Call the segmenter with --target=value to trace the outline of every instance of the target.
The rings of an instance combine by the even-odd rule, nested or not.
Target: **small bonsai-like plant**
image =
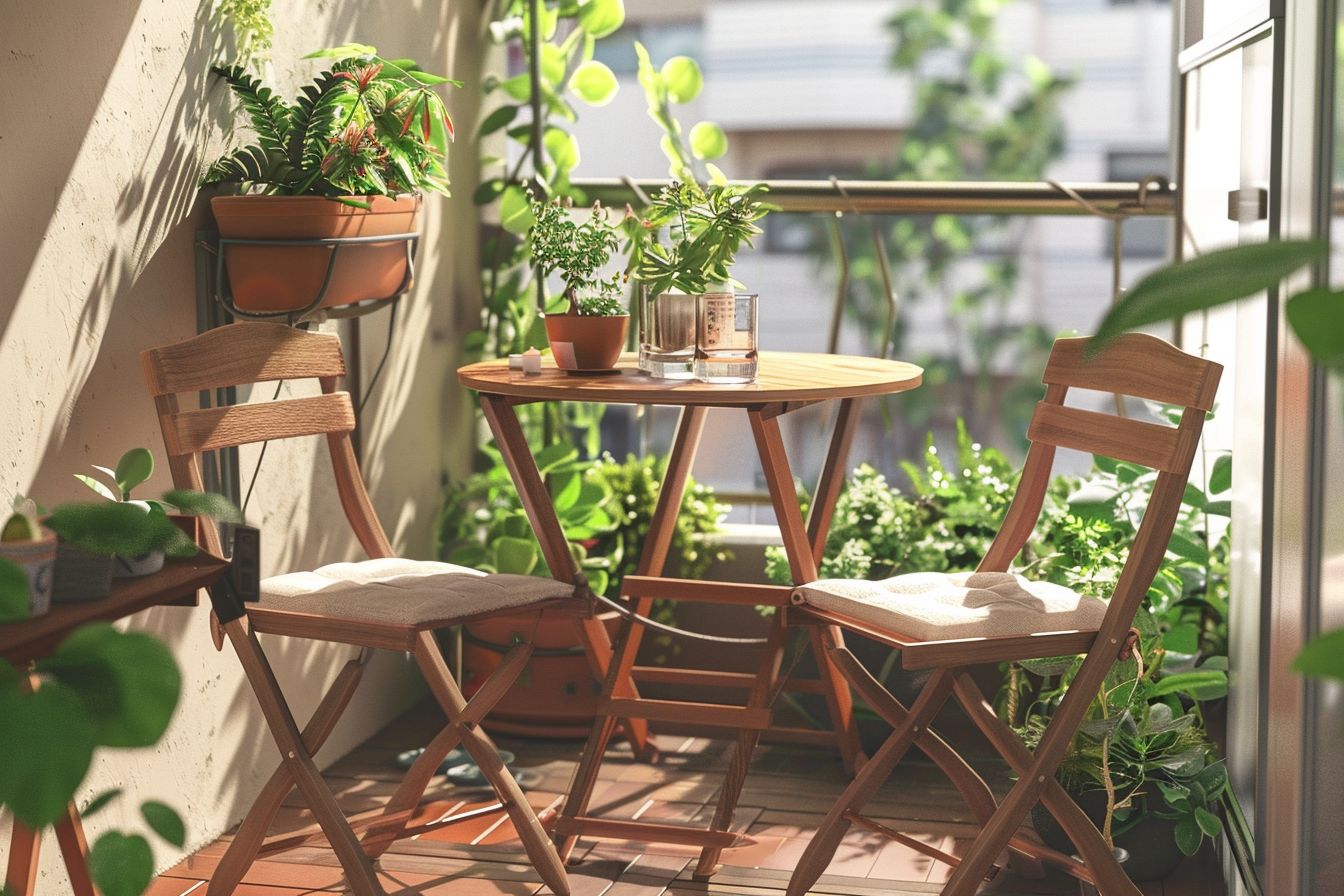
[[[435,91],[436,85],[461,83],[420,70],[414,60],[381,58],[372,46],[350,44],[309,54],[305,58],[333,59],[331,69],[320,74],[293,103],[287,103],[240,66],[215,66],[211,70],[225,80],[239,99],[258,141],[232,151],[209,166],[201,185],[232,183],[258,187],[270,194],[324,196],[364,208],[369,205],[351,196],[393,195],[426,191],[448,194],[448,175],[443,163],[455,130],[442,99]]]
[[[612,221],[611,210],[595,202],[587,219],[577,222],[563,202],[531,196],[530,201],[533,219],[528,235],[531,254],[543,275],[555,272],[561,276],[570,313],[585,316],[619,316],[627,313],[620,300],[622,273],[618,272],[604,277],[602,273],[619,247],[623,224],[630,219],[629,215],[619,221]]]
[[[694,182],[680,182],[664,187],[645,210],[644,227],[651,236],[648,244],[639,248],[634,277],[646,284],[650,294],[655,295],[675,289],[688,294],[702,293],[719,284],[742,286],[731,277],[730,269],[742,244],[752,245],[752,238],[762,232],[757,223],[773,208],[760,199],[767,189],[764,184],[741,186],[725,183],[713,183],[706,187]],[[665,228],[670,241],[665,245],[658,239]]]

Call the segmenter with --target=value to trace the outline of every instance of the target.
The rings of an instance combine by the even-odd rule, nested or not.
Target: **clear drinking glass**
[[[757,294],[718,292],[697,296],[696,337],[694,360],[695,377],[705,382],[722,384],[749,383],[756,381],[758,367],[757,348]]]
[[[641,288],[639,368],[656,379],[689,380],[694,378],[693,364],[695,344],[696,296],[687,294],[667,293],[651,295]]]

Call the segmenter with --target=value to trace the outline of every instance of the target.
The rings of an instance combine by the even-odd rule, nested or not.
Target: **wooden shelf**
[[[162,571],[146,576],[116,580],[108,597],[85,602],[57,604],[45,615],[19,622],[0,624],[0,656],[16,667],[49,653],[75,628],[88,622],[116,620],[150,607],[194,598],[196,590],[214,582],[230,567],[227,561],[202,552],[192,558],[167,561]]]

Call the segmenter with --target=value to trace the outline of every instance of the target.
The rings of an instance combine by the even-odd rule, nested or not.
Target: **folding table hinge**
[[[1140,649],[1140,632],[1135,628],[1130,628],[1127,634],[1118,656],[1119,660],[1128,660],[1134,658],[1138,653]]]

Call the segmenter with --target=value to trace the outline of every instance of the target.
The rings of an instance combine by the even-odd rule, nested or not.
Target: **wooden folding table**
[[[167,561],[161,571],[147,576],[117,580],[108,596],[87,602],[59,604],[45,615],[23,621],[0,625],[0,656],[23,673],[20,685],[35,690],[40,683],[28,664],[52,652],[69,634],[86,623],[117,620],[151,607],[183,602],[194,604],[196,590],[212,584],[228,571],[229,562],[200,551],[194,558]],[[71,893],[77,896],[96,896],[87,866],[88,849],[79,812],[72,801],[54,827],[69,879]],[[36,885],[41,834],[14,819],[7,866],[6,887],[13,896],[32,896]]]
[[[647,617],[655,598],[710,603],[785,606],[792,587],[676,579],[662,576],[686,486],[709,407],[746,411],[795,585],[815,580],[859,417],[860,399],[911,390],[921,383],[922,369],[903,362],[837,355],[762,352],[756,384],[714,385],[693,381],[655,380],[638,372],[633,357],[624,356],[616,374],[572,375],[547,364],[538,376],[509,369],[505,360],[479,362],[459,369],[459,382],[479,393],[485,416],[554,576],[586,589],[586,583],[568,548],[565,534],[513,407],[544,400],[677,406],[682,409],[657,504],[635,573],[623,579],[622,595],[636,614]],[[645,626],[625,618],[615,647],[597,620],[584,622],[583,637],[592,669],[605,682],[597,716],[554,833],[565,858],[580,835],[701,846],[697,876],[712,875],[722,849],[735,842],[729,826],[760,731],[771,726],[771,700],[777,692],[786,639],[781,613],[775,613],[755,675],[736,675],[685,669],[656,669],[660,681],[700,685],[715,684],[748,690],[745,706],[641,698],[636,683],[642,671],[634,662]],[[606,746],[621,723],[637,754],[652,755],[649,722],[709,725],[732,731],[736,741],[713,818],[708,828],[605,819],[586,814]],[[808,518],[804,521],[778,422],[782,415],[829,400],[838,403],[836,421]],[[850,771],[862,763],[849,688],[824,649],[842,640],[838,627],[820,627],[809,630],[820,679],[811,686],[825,696],[833,730],[825,733],[826,741],[836,743]]]

